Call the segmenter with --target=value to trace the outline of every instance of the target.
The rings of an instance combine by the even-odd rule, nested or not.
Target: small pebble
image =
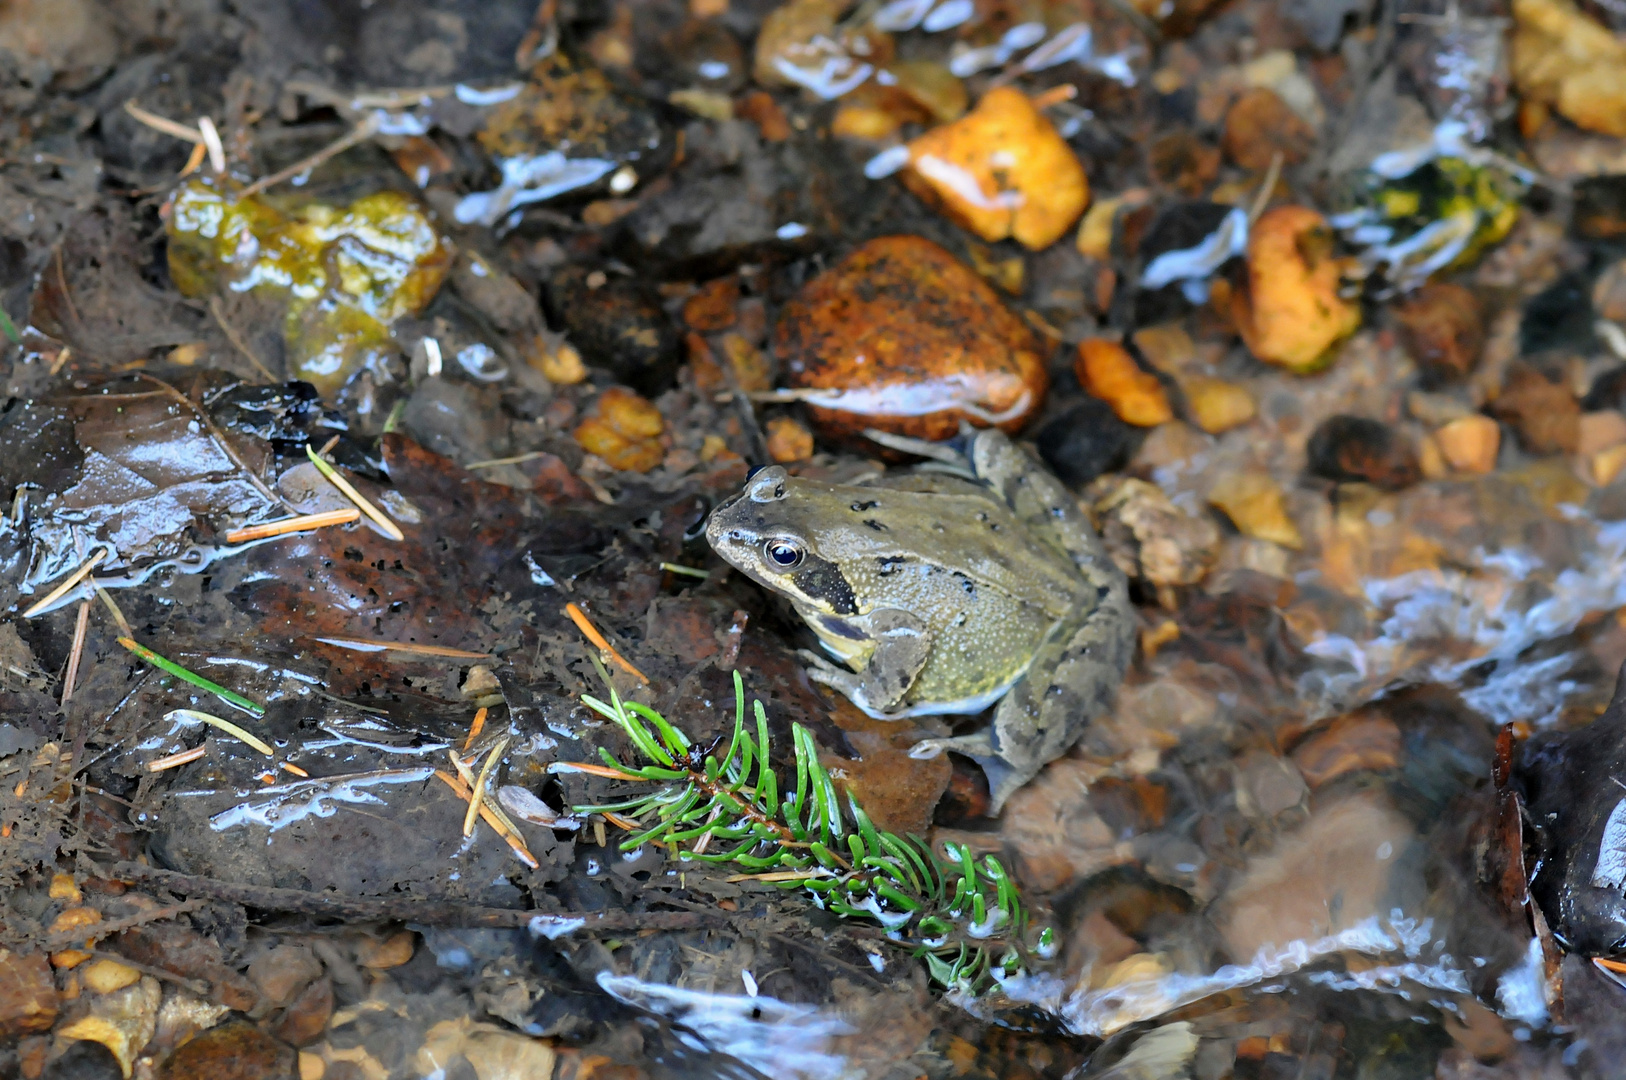
[[[294,1071],[296,1059],[292,1049],[244,1021],[230,1021],[203,1032],[177,1049],[164,1063],[158,1074],[158,1080],[268,1080],[290,1076]]]
[[[1191,419],[1200,429],[1209,434],[1219,434],[1250,422],[1256,416],[1257,406],[1252,395],[1245,387],[1219,379],[1199,376],[1185,380],[1182,385]]]
[[[1079,344],[1075,372],[1080,384],[1090,394],[1108,403],[1120,419],[1137,427],[1152,427],[1172,419],[1173,414],[1161,383],[1154,375],[1144,372],[1121,344],[1104,339],[1087,339]]]
[[[87,989],[97,993],[109,993],[123,988],[140,980],[141,974],[138,970],[110,959],[95,959],[81,970],[81,980]]]
[[[1358,303],[1339,296],[1344,263],[1335,256],[1335,238],[1324,216],[1306,206],[1281,206],[1266,212],[1253,226],[1247,244],[1247,287],[1231,293],[1231,314],[1249,350],[1259,359],[1299,374],[1314,372],[1332,361],[1331,347],[1359,327],[1362,312]]]
[[[739,280],[733,275],[709,281],[685,302],[682,311],[683,320],[690,329],[702,333],[710,333],[730,329],[737,320],[736,306],[740,298]]]
[[[1475,414],[1454,420],[1435,431],[1433,437],[1447,463],[1458,472],[1477,474],[1489,473],[1495,469],[1500,442],[1500,425],[1490,417]]]
[[[1550,380],[1540,372],[1522,365],[1510,371],[1500,393],[1491,405],[1496,416],[1513,426],[1525,448],[1534,453],[1574,452],[1578,444],[1581,407],[1568,387]]]
[[[813,435],[805,426],[792,417],[781,416],[770,419],[766,426],[766,443],[768,452],[774,463],[785,464],[805,460],[812,456],[814,445]]]
[[[1269,541],[1286,548],[1297,550],[1303,547],[1302,534],[1287,512],[1284,492],[1274,479],[1263,473],[1236,472],[1223,475],[1209,493],[1208,501],[1223,512],[1244,536]]]
[[[596,412],[582,421],[573,434],[576,441],[583,449],[598,456],[615,469],[646,473],[661,463],[666,451],[659,439],[664,429],[663,417],[651,402],[627,390],[613,386],[601,396],[595,408]]]
[[[1366,482],[1387,490],[1399,490],[1418,482],[1421,476],[1417,454],[1398,432],[1377,420],[1347,415],[1336,415],[1322,422],[1312,434],[1307,445],[1308,469],[1314,475],[1337,482]]]
[[[69,1044],[60,1056],[46,1065],[39,1080],[123,1080],[124,1075],[119,1060],[111,1050],[100,1042],[91,1040],[80,1040]]]
[[[1612,482],[1626,465],[1626,444],[1619,444],[1600,451],[1592,456],[1589,465],[1592,481],[1600,486],[1605,486]]]
[[[1469,374],[1477,363],[1485,342],[1483,307],[1474,294],[1462,286],[1452,283],[1428,283],[1410,298],[1394,307],[1393,312],[1404,347],[1418,366],[1426,386],[1438,386],[1458,380]]]
[[[46,958],[40,953],[23,954],[0,948],[0,1038],[7,1038],[50,1029],[57,1016],[59,996]]]
[[[1091,397],[1085,397],[1043,425],[1033,438],[1043,460],[1063,482],[1076,487],[1086,484],[1105,473],[1122,469],[1133,455],[1140,442],[1140,432],[1120,419],[1104,401]]]
[[[1606,449],[1626,442],[1626,416],[1614,409],[1583,413],[1579,418],[1576,451],[1580,456],[1589,458]]]
[[[1262,86],[1241,93],[1226,114],[1222,146],[1227,156],[1239,166],[1252,172],[1263,172],[1269,168],[1274,155],[1281,154],[1283,165],[1295,165],[1305,160],[1315,145],[1315,131],[1273,91]]]
[[[962,226],[988,242],[1012,238],[1034,251],[1048,246],[1072,228],[1089,202],[1089,186],[1082,164],[1045,115],[1036,108],[1026,94],[1009,85],[991,89],[971,112],[957,121],[934,128],[909,143],[910,163],[901,175],[906,186]]]

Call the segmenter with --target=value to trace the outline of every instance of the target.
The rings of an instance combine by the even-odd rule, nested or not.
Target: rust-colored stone
[[[1231,106],[1226,116],[1222,147],[1229,158],[1243,168],[1255,171],[1267,170],[1274,155],[1280,152],[1284,164],[1290,165],[1300,163],[1307,158],[1315,143],[1315,134],[1308,124],[1271,89],[1260,87],[1243,92]]]
[[[1023,321],[1006,308],[989,284],[939,246],[915,235],[872,239],[813,281],[784,308],[773,343],[789,385],[802,389],[831,391],[830,399],[810,409],[815,423],[832,435],[855,435],[870,427],[928,439],[949,438],[963,421],[1015,431],[1040,407],[1048,382],[1041,343]]]
[[[1436,385],[1461,378],[1469,373],[1477,362],[1485,341],[1483,309],[1474,294],[1462,286],[1452,283],[1431,283],[1424,286],[1411,298],[1393,308],[1402,343],[1420,369],[1426,382]]]
[[[42,953],[25,955],[0,949],[0,1038],[10,1038],[26,1033],[48,1031],[56,1019],[59,1001],[50,966]]]
[[[1491,406],[1496,416],[1514,427],[1523,445],[1533,453],[1574,452],[1578,443],[1581,406],[1568,388],[1550,380],[1534,369],[1519,364],[1510,372],[1500,394]]]
[[[736,306],[741,296],[737,277],[729,276],[709,281],[685,301],[682,311],[683,320],[691,330],[706,333],[724,330],[733,326],[737,320]]]

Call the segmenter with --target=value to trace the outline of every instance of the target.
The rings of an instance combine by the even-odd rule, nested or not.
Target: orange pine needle
[[[463,747],[466,753],[483,729],[488,712],[487,707],[482,707],[477,710],[470,727],[469,732]]]
[[[311,530],[336,525],[348,524],[359,520],[361,516],[360,510],[353,507],[320,513],[305,515],[229,531],[225,537],[227,544],[235,544],[297,532]]]
[[[549,771],[574,771],[614,779],[637,779],[634,777],[628,777],[627,774],[609,767],[590,763],[572,762],[558,762],[551,766]]]
[[[194,748],[150,762],[148,766],[149,772],[156,773],[180,766],[199,759],[204,756],[207,751],[206,745],[201,744]]]
[[[521,839],[510,833],[490,809],[482,801],[480,808],[480,816],[510,847],[519,859],[532,869],[538,868],[540,864],[530,852]],[[472,790],[459,778],[438,768],[434,774],[450,787],[459,798],[466,802],[472,801]]]
[[[1626,962],[1611,960],[1600,957],[1592,958],[1594,964],[1603,969],[1618,974],[1626,974]]]
[[[614,812],[604,811],[601,815],[608,821],[627,832],[636,832],[642,828],[639,822]]]
[[[597,629],[578,605],[572,602],[566,605],[565,612],[591,644],[597,647],[614,663],[646,685],[650,685],[650,679],[623,657]]]
[[[1077,96],[1078,91],[1075,85],[1069,83],[1056,86],[1031,97],[1031,102],[1034,108],[1041,109],[1066,101],[1071,100]]]
[[[415,644],[330,637],[319,637],[314,640],[340,647],[366,652],[393,651],[451,658],[485,660],[491,659],[490,655],[442,646],[425,644]]]

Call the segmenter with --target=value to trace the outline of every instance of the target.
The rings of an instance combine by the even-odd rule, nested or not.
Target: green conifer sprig
[[[637,823],[638,828],[619,845],[624,852],[650,842],[667,847],[681,860],[733,864],[760,882],[806,891],[816,904],[839,915],[878,922],[889,940],[924,958],[932,978],[944,987],[976,994],[995,981],[1024,972],[1033,957],[1047,958],[1056,952],[1052,929],[1031,926],[1013,879],[991,854],[978,862],[967,845],[948,842],[940,854],[922,839],[878,830],[851,795],[843,802],[819,757],[810,732],[793,723],[794,788],[781,782],[770,762],[768,723],[762,702],[754,699],[748,725],[743,680],[734,672],[736,712],[732,736],[701,747],[657,711],[637,702],[623,701],[612,687],[609,702],[584,694],[583,703],[619,725],[647,763],[627,765],[601,747],[603,766],[557,762],[550,771],[584,771],[657,787],[617,802],[572,808],[577,814],[610,813]]]

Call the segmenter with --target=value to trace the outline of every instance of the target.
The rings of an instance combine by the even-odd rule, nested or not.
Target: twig
[[[377,133],[381,121],[377,114],[368,114],[351,131],[322,149],[284,169],[258,180],[244,188],[238,195],[239,199],[248,198],[259,194],[271,187],[293,178],[320,165],[334,156],[370,138]]]
[[[225,539],[228,544],[236,544],[288,534],[355,522],[361,517],[360,511],[354,507],[315,514],[301,515],[296,517],[234,530],[227,533]]]
[[[466,904],[423,900],[358,898],[236,883],[161,869],[132,862],[120,862],[113,870],[121,878],[152,883],[178,894],[210,897],[256,909],[347,920],[395,921],[447,927],[523,928],[534,918],[582,920],[581,929],[588,932],[621,932],[641,930],[682,930],[728,926],[727,913],[695,912],[550,912],[479,907]]]
[[[404,536],[399,527],[379,510],[346,480],[307,443],[306,448],[308,458],[326,478],[391,539],[398,542],[403,541]]]
[[[123,106],[125,112],[139,122],[153,129],[178,139],[202,146],[205,140],[199,130],[158,115],[138,106],[133,99],[129,99]]]
[[[48,937],[43,944],[45,951],[56,951],[63,948],[79,947],[115,934],[155,922],[168,920],[196,910],[207,905],[205,900],[188,900],[179,903],[142,912],[119,919],[101,922]]]
[[[81,331],[87,329],[73,301],[68,283],[65,274],[61,243],[56,246],[54,253],[54,266],[63,298],[70,314]]]
[[[470,463],[464,467],[470,470],[518,464],[547,456],[548,452],[539,450],[508,457],[485,460]]]
[[[201,744],[196,747],[157,759],[148,764],[147,768],[149,772],[154,774],[184,765],[197,760],[204,756],[207,751],[207,744]]]
[[[109,549],[104,546],[82,562],[72,573],[46,595],[23,612],[22,618],[32,618],[49,608],[76,586],[101,562],[107,557]]]
[[[225,317],[219,297],[211,296],[208,302],[209,311],[216,322],[229,341],[269,382],[274,383],[278,381],[269,369]]]
[[[476,818],[483,805],[485,794],[490,777],[508,743],[508,739],[504,737],[493,746],[473,785],[469,800],[469,807],[463,823],[463,833],[465,837],[472,835]]]
[[[76,626],[67,666],[65,670],[60,704],[65,708],[72,698],[86,638],[91,604],[89,600],[81,602],[76,622]]]
[[[590,621],[583,610],[575,602],[566,604],[565,613],[589,641],[607,655],[614,663],[646,685],[650,685],[650,679],[622,656]]]
[[[435,645],[374,641],[329,637],[318,637],[314,640],[340,647],[369,652],[388,651],[411,653],[460,659],[489,660],[493,658],[488,654]]]
[[[133,630],[122,611],[106,590],[98,584],[95,588],[95,593],[105,606],[122,636],[133,639]]]
[[[1273,152],[1271,160],[1259,191],[1248,212],[1247,220],[1250,225],[1256,222],[1268,205],[1279,179],[1284,157],[1280,150]]]
[[[208,152],[211,167],[217,175],[224,175],[226,168],[226,161],[223,146],[218,131],[210,117],[204,116],[199,118],[198,127]]]
[[[533,869],[539,868],[539,864],[517,833],[508,829],[503,826],[491,807],[484,804],[483,800],[478,804],[474,802],[472,789],[460,779],[440,770],[436,770],[435,775],[450,787],[458,797],[468,802],[473,806],[478,805],[480,817],[503,839],[526,865]]]

